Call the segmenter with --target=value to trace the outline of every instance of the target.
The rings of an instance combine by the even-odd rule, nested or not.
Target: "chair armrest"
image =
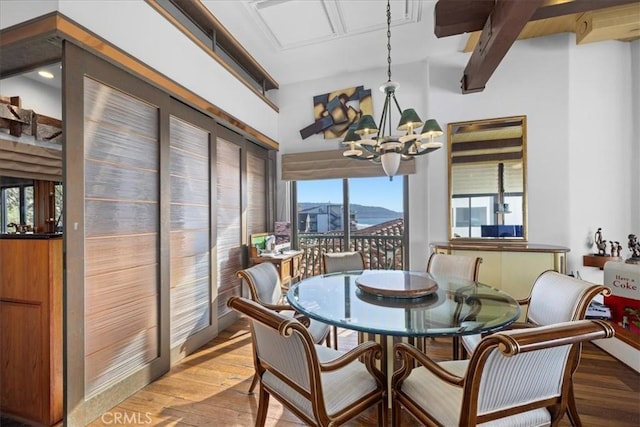
[[[528,305],[530,302],[530,295],[529,297],[522,299],[517,300],[517,303],[520,305]]]
[[[261,303],[262,305],[267,308],[274,311],[278,312],[287,310],[292,311],[294,311],[293,307],[287,304],[273,304],[262,302]]]
[[[382,349],[380,344],[372,341],[368,341],[361,344],[335,359],[324,363],[320,363],[320,370],[323,372],[336,370],[341,368],[352,362],[362,356],[369,355],[369,357],[380,357]]]
[[[293,317],[301,323],[307,328],[310,326],[310,319],[306,316],[300,313],[298,313],[296,312]]]
[[[443,368],[423,353],[413,346],[406,343],[397,343],[394,348],[395,352],[402,360],[402,365],[398,370],[394,372],[392,379],[392,385],[400,384],[410,373],[414,365],[414,360],[417,364],[426,368],[439,378],[444,381],[453,385],[460,386],[464,385],[464,378],[455,375]]]
[[[537,327],[538,325],[532,323],[522,322],[514,322],[502,330],[520,329],[524,329]]]

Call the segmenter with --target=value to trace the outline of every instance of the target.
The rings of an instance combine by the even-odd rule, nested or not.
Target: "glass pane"
[[[402,269],[403,263],[403,241],[404,227],[403,204],[403,188],[404,180],[400,177],[390,181],[388,177],[374,177],[372,178],[359,178],[349,179],[349,203],[353,226],[351,234],[350,250],[360,251],[365,259],[365,266],[371,269]]]
[[[19,187],[12,187],[10,188],[6,188],[2,190],[2,194],[5,220],[3,226],[3,231],[8,231],[12,232],[17,231],[17,228],[9,228],[7,224],[13,224],[20,225],[20,194]]]
[[[321,274],[322,252],[343,252],[344,235],[343,189],[343,179],[333,179],[331,180],[297,181],[297,221],[299,244],[299,249],[303,251],[303,258],[301,262],[301,270],[304,277]]]
[[[299,233],[326,233],[330,232],[334,233],[343,231],[343,186],[341,178],[331,180],[319,180],[301,181],[297,182],[298,218],[298,229]]]
[[[31,226],[33,229],[34,221],[34,186],[29,186],[24,188],[25,218],[25,225]]]
[[[62,232],[63,220],[62,216],[63,210],[63,184],[59,183],[55,185],[55,216],[56,220],[55,227],[55,232]]]
[[[350,209],[358,230],[392,221],[396,221],[403,218],[403,179],[400,177],[390,181],[388,177],[375,177],[373,178],[361,178],[349,179],[349,195]]]

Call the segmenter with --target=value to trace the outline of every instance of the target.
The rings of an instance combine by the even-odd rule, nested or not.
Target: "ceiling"
[[[379,0],[202,0],[205,5],[249,52],[281,85],[362,70],[386,65],[386,1]],[[438,38],[434,34],[434,10],[437,0],[391,0],[391,55],[393,64],[413,62],[440,55],[473,50],[481,32],[466,31]],[[541,0],[541,9],[561,9],[563,5],[580,4],[581,12],[535,20],[527,24],[518,38],[539,37],[562,32],[575,32],[585,25],[581,20],[585,15],[584,10],[601,8],[607,4],[626,9],[603,18],[597,37],[587,38],[586,42],[614,39],[634,40],[640,37],[640,2],[627,0]],[[441,0],[440,4],[454,10],[459,21],[474,18],[479,19],[480,27],[473,30],[481,30],[487,15],[494,9],[495,0]],[[558,13],[571,10],[567,6]],[[607,8],[600,11],[612,11],[616,8]]]
[[[281,85],[383,66],[387,64],[386,2],[382,0],[202,0],[205,5],[249,52]],[[413,62],[424,59],[431,55],[439,55],[463,50],[466,42],[464,35],[438,39],[434,34],[433,15],[435,0],[391,0],[391,55],[393,64]]]
[[[385,67],[387,58],[386,1],[380,0],[200,0],[280,85],[321,78],[368,69]],[[440,0],[438,7],[446,6],[453,11],[456,22],[465,24],[457,27],[459,34],[447,27],[449,33],[439,39],[435,34],[436,22],[434,15],[437,0],[391,0],[391,55],[393,64],[410,63],[434,56],[473,51],[479,39],[487,14],[493,11],[495,0]],[[618,39],[628,41],[640,38],[640,2],[630,0],[539,0],[545,6],[557,4],[581,4],[583,10],[608,4],[616,6],[596,11],[566,14],[528,22],[518,34],[518,39],[544,36],[564,32],[583,32],[587,25],[585,20],[596,13],[600,21],[588,24],[600,30],[586,37],[580,34],[575,37],[580,42],[596,42],[602,40]],[[31,72],[26,76],[60,88],[59,65],[48,67],[57,77],[48,81]],[[477,29],[469,25],[474,18]],[[387,76],[380,75],[381,82]]]

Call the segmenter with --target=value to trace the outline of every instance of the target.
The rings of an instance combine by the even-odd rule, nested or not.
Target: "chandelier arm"
[[[418,151],[418,152],[412,155],[413,157],[418,156],[430,153],[431,152],[435,151],[441,148],[442,147],[430,147],[432,148],[427,148],[422,151]]]
[[[373,159],[373,157],[366,157],[363,155],[356,155],[352,156],[346,156],[351,159],[358,160],[369,161]]]
[[[398,111],[400,115],[401,117],[402,115],[402,110],[399,104],[395,95],[395,92],[392,92],[391,94],[392,96]]]
[[[376,157],[380,155],[380,153],[372,147],[368,145],[363,144],[361,147],[362,149],[366,150],[367,153],[376,156]]]
[[[378,142],[381,135],[382,136],[383,136],[386,129],[386,121],[385,121],[388,113],[389,107],[389,93],[387,93],[385,98],[385,102],[383,107],[383,111],[378,126],[378,131],[377,136]]]

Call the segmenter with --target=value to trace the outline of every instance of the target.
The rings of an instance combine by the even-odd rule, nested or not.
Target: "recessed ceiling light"
[[[38,75],[44,78],[50,79],[54,78],[54,76],[51,72],[43,70],[39,71],[38,70]]]

